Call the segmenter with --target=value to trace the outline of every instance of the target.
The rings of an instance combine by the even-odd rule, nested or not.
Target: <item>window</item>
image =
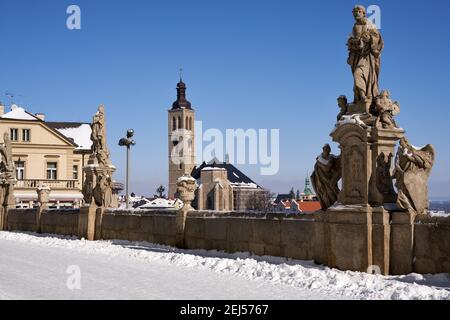
[[[25,178],[25,163],[22,161],[17,161],[15,162],[16,172],[16,179],[19,180],[24,180]]]
[[[22,132],[22,140],[25,142],[30,142],[30,129],[23,129]]]
[[[18,129],[13,128],[11,129],[10,130],[10,140],[13,141],[18,141],[18,136],[19,134]]]
[[[74,180],[78,180],[79,176],[78,171],[78,165],[73,165],[73,178]]]
[[[50,162],[48,163],[47,164],[47,179],[50,180],[57,180],[57,163],[55,162]]]

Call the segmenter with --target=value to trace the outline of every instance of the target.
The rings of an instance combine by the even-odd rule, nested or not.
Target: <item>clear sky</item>
[[[329,136],[337,114],[336,98],[343,93],[352,98],[352,78],[347,59],[346,39],[353,25],[352,9],[356,1],[218,0],[163,1],[141,0],[53,0],[0,0],[0,30],[2,47],[0,53],[0,99],[7,104],[3,91],[21,94],[15,100],[29,111],[46,113],[49,121],[89,121],[101,102],[107,107],[108,137],[113,160],[118,168],[116,179],[123,181],[125,172],[125,151],[116,145],[129,127],[135,128],[137,144],[133,149],[132,191],[151,196],[159,184],[167,184],[167,111],[175,99],[179,68],[184,67],[184,79],[188,87],[188,96],[205,128],[257,128],[280,128],[280,172],[274,176],[259,176],[259,166],[239,167],[258,183],[277,192],[288,192],[291,187],[302,189],[307,172],[311,170],[323,144],[331,141]],[[381,29],[385,42],[379,86],[390,90],[392,98],[400,102],[402,110],[397,118],[413,145],[434,144],[438,153],[431,181],[431,195],[435,197],[450,197],[450,98],[450,26],[447,18],[450,2],[444,1],[360,1],[365,6],[375,4],[381,7]],[[82,12],[82,29],[69,31],[66,27],[66,9],[71,4],[79,5]],[[333,153],[339,153],[337,146],[332,144]]]

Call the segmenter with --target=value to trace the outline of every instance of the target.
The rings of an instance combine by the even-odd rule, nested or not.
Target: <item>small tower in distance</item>
[[[315,195],[312,188],[310,178],[309,180],[308,174],[307,177],[305,179],[305,186],[304,190],[302,194],[302,200],[310,201],[313,200],[313,199]]]
[[[191,174],[195,164],[195,112],[190,103],[186,98],[186,86],[180,75],[180,80],[177,86],[177,100],[172,104],[172,108],[168,112],[168,138],[169,176],[169,183],[168,198],[175,198],[177,186],[177,179],[185,174]]]

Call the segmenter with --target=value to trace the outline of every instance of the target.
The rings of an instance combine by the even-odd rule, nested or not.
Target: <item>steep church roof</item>
[[[195,167],[191,173],[192,177],[196,179],[200,179],[200,175],[202,170],[206,169],[221,168],[227,170],[227,178],[231,184],[235,187],[260,188],[255,182],[230,163],[221,162],[215,157],[213,160],[207,163],[203,162],[199,167]]]

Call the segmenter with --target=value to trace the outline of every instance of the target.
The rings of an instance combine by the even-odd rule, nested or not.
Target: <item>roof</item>
[[[10,111],[0,116],[1,119],[8,120],[34,121],[34,122],[42,124],[53,132],[57,135],[64,139],[69,143],[75,146],[77,148],[75,149],[84,150],[76,144],[76,140],[81,140],[79,139],[75,139],[76,137],[72,137],[68,134],[65,134],[60,130],[56,128],[49,125],[50,123],[42,120],[36,116],[29,112],[24,109],[24,108],[13,105]],[[88,138],[90,139],[90,132]],[[90,150],[90,145],[89,148]]]
[[[284,200],[291,200],[292,196],[289,194],[278,194],[274,202],[277,204]]]
[[[92,145],[91,136],[92,129],[90,124],[86,123],[72,122],[44,122],[47,126],[57,131],[65,136],[69,139],[75,142],[77,146],[76,150],[90,150]]]
[[[313,212],[321,210],[321,206],[319,201],[304,201],[302,202],[298,202],[300,207],[300,210],[303,212]]]
[[[0,117],[0,118],[7,119],[19,120],[34,121],[42,121],[34,115],[26,111],[24,108],[13,105],[11,111],[6,113],[1,116]]]
[[[288,210],[291,209],[293,203],[297,204],[298,208],[301,212],[313,212],[321,210],[321,206],[319,201],[306,201],[286,200],[282,200],[281,199],[280,204],[283,208]]]
[[[198,180],[200,177],[201,171],[204,170],[225,169],[227,172],[227,178],[232,185],[236,187],[244,187],[261,188],[255,182],[230,163],[221,162],[216,158],[209,162],[210,163],[203,162],[199,167],[195,167],[191,173],[192,177]]]

